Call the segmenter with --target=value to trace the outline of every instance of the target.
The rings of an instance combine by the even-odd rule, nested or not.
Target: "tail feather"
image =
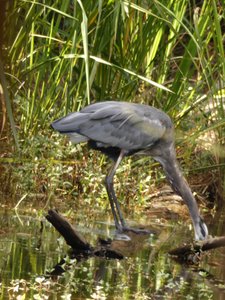
[[[81,134],[80,133],[80,129],[83,123],[84,124],[87,120],[87,114],[82,114],[78,112],[74,113],[72,113],[67,116],[54,121],[51,125],[54,129],[58,131],[62,134],[64,134],[68,136],[72,142],[77,144],[82,142],[86,142],[90,139],[89,138]]]
[[[76,112],[77,113],[72,113],[68,115],[65,117],[63,117],[54,121],[51,125],[53,128],[61,133],[74,132],[79,133],[80,127],[88,121],[89,117],[89,115],[87,114]]]

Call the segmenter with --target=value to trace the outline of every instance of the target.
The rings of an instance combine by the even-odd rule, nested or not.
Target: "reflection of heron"
[[[114,160],[114,164],[106,177],[106,187],[116,227],[120,232],[127,228],[116,197],[113,185],[113,178],[118,167],[124,156],[132,155],[136,153],[140,153],[151,156],[162,165],[167,178],[175,192],[181,196],[188,207],[194,227],[196,240],[202,240],[206,238],[208,234],[207,227],[200,216],[197,204],[190,189],[181,172],[177,163],[174,145],[174,134],[173,125],[168,115],[161,111],[153,107],[132,103],[111,101],[101,102],[87,106],[79,112],[72,113],[64,117],[53,122],[52,127],[61,133],[69,136],[73,143],[87,142],[91,148],[99,150]]]

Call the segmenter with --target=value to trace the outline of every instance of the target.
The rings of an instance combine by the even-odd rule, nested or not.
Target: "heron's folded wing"
[[[62,133],[69,135],[72,141],[76,143],[83,142],[91,139],[101,143],[101,146],[106,146],[118,147],[127,150],[144,149],[152,145],[164,135],[168,126],[170,126],[171,122],[168,116],[164,113],[152,107],[124,102],[109,101],[107,102],[100,102],[86,107],[79,112],[69,114],[69,115],[53,122],[52,127]]]
[[[163,136],[166,130],[165,126],[161,120],[153,116],[150,116],[145,110],[137,111],[133,106],[119,106],[113,105],[110,107],[103,107],[95,112],[91,113],[88,121],[82,124],[79,133],[93,140],[101,142],[103,145],[117,147],[128,150],[143,149],[152,145]]]

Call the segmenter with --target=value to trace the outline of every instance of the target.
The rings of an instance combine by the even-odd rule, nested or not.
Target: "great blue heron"
[[[180,195],[188,207],[194,228],[196,240],[202,240],[207,238],[208,230],[199,213],[198,206],[192,193],[178,166],[174,145],[174,131],[172,122],[168,115],[162,111],[153,107],[141,104],[112,101],[106,101],[90,105],[77,112],[68,115],[53,122],[52,127],[61,133],[69,136],[73,143],[87,142],[92,149],[99,150],[115,161],[107,176],[105,183],[115,223],[117,230],[122,231],[127,228],[113,187],[113,178],[120,163],[124,157],[138,153],[151,156],[162,165],[167,178],[175,192]]]

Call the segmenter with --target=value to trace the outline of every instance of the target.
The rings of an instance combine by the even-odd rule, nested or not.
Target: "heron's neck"
[[[183,176],[178,163],[175,156],[175,151],[174,153],[170,153],[166,158],[167,159],[161,159],[159,160],[162,165],[166,175],[166,177],[171,185],[172,189],[179,195],[180,195],[185,203],[188,207],[191,217],[194,222],[199,219],[199,212],[197,204],[195,199],[187,182]]]

